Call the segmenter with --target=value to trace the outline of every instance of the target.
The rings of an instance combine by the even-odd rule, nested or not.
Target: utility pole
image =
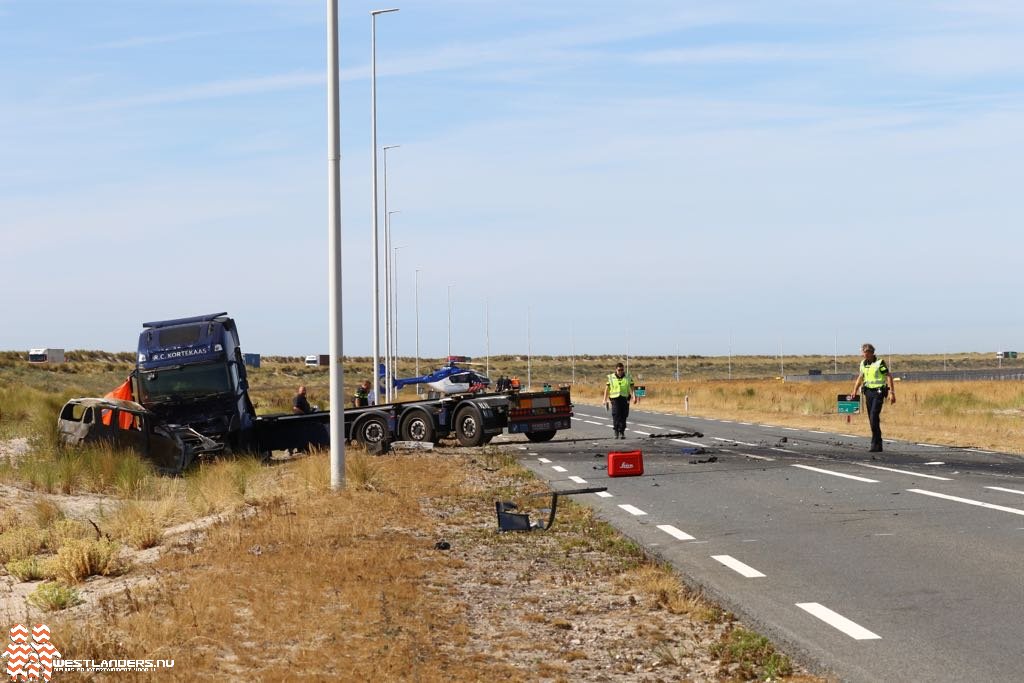
[[[342,243],[341,235],[340,122],[339,74],[338,0],[331,0],[328,5],[327,28],[327,66],[328,70],[327,87],[328,112],[329,240],[329,341],[330,363],[329,368],[330,414],[329,423],[330,445],[330,485],[334,491],[345,487],[344,406],[343,352]]]

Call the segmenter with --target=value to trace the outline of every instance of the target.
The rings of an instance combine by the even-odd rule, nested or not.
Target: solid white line
[[[553,465],[551,468],[557,472],[563,473],[567,471],[567,469],[563,467],[557,465]]]
[[[986,488],[998,491],[1017,494],[1024,495],[1024,491],[1015,489],[1003,488],[1004,487],[987,486]]]
[[[673,438],[672,441],[694,446],[702,447],[704,445],[699,443],[695,442],[677,438]]]
[[[588,482],[584,479],[578,476],[570,476],[569,479],[575,483],[584,484]]]
[[[746,457],[751,458],[768,461],[774,461],[775,459],[770,457],[752,454],[742,453],[738,453],[738,454]]]
[[[952,496],[944,494],[917,489],[908,489],[908,491],[939,498],[995,510],[1002,511],[1024,516],[1024,510],[996,505],[980,501]]]
[[[881,639],[879,636],[828,608],[818,603],[796,603],[796,606],[856,640]]]
[[[551,462],[552,461],[546,458],[540,457],[539,456],[538,461],[541,463],[546,464],[550,464]]]
[[[728,555],[716,555],[711,557],[722,564],[747,578],[761,578],[766,576],[765,574]]]
[[[650,435],[650,433],[648,432],[637,430],[633,429],[635,430],[629,430],[632,431],[634,433],[644,435]]]
[[[781,452],[792,454],[801,454],[798,452],[782,448],[774,447],[772,447],[771,450]]]
[[[791,466],[824,474],[850,479],[867,483],[878,483],[878,481],[870,479],[828,470],[798,464],[794,464]]]
[[[657,525],[657,528],[679,540],[694,540],[694,537],[686,533],[671,525]]]
[[[619,507],[625,511],[635,516],[640,516],[648,514],[640,509],[628,504],[620,504]]]
[[[600,492],[596,492],[597,496],[605,498],[609,498],[613,497],[613,494],[609,493],[606,491],[602,491]]]
[[[932,444],[924,443],[917,443],[916,445],[924,447],[935,448],[942,448],[945,446]]]
[[[892,468],[862,463],[858,463],[865,467],[866,467],[914,476],[944,481],[951,481],[952,479],[939,476],[919,473]]]

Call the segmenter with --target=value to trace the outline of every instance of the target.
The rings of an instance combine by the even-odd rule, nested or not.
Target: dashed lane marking
[[[567,472],[567,469],[563,467],[557,465],[553,465],[552,468],[554,471],[562,473]]]
[[[552,461],[548,459],[543,457],[538,457],[538,461],[543,464],[550,464],[551,462]]]
[[[945,446],[940,445],[924,443],[917,443],[916,445],[924,447],[933,448],[942,448]]]
[[[596,492],[597,496],[605,498],[610,498],[614,495],[606,491],[602,491],[600,492]]]
[[[982,454],[992,454],[995,452],[986,450],[978,449],[963,449],[970,452],[972,452]]]
[[[1000,487],[990,486],[985,487],[992,490],[1004,492],[1017,494],[1024,495],[1024,491],[1020,490]]]
[[[796,603],[796,606],[804,610],[810,614],[856,640],[863,640],[880,639],[881,637],[847,618],[818,603]]]
[[[777,447],[772,447],[771,450],[786,453],[793,454],[797,454],[799,455],[800,453],[795,451]]]
[[[803,469],[833,476],[850,479],[866,483],[879,483],[875,480],[866,478],[819,468],[805,465],[794,464],[791,466]]]
[[[689,441],[684,439],[674,438],[671,440],[673,441],[699,447],[701,447],[704,445],[697,442]]]
[[[863,463],[858,463],[865,467],[892,472],[931,479],[945,481],[950,481],[953,479],[934,475],[925,474],[909,471]]]
[[[1024,510],[992,504],[980,501],[952,496],[935,492],[918,489],[908,489],[908,491],[938,498],[994,510],[1001,511],[1024,516]]]
[[[694,537],[686,533],[671,525],[657,525],[658,529],[670,535],[679,540],[695,540]]]
[[[933,461],[929,462],[923,463],[925,465],[929,465],[933,466],[938,465],[942,465],[946,464],[942,461]]]
[[[575,483],[584,484],[588,482],[584,479],[578,476],[570,476],[569,479]]]
[[[787,431],[800,431],[798,428],[786,427],[782,428]]]
[[[637,430],[633,429],[635,430],[629,430],[634,433],[642,435],[650,435],[650,433],[648,432]]]
[[[602,426],[606,426],[602,424],[602,423],[590,420],[585,420],[585,422],[593,425]]]
[[[747,578],[762,578],[766,576],[765,574],[728,555],[716,555],[711,557],[722,564]]]
[[[761,460],[770,461],[775,461],[775,459],[767,456],[763,456],[759,455],[744,453],[737,453],[745,457]]]
[[[635,516],[639,516],[648,515],[645,511],[628,504],[620,504],[619,507],[625,511]]]

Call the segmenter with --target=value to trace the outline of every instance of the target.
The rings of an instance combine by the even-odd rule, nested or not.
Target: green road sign
[[[837,397],[837,412],[840,414],[849,414],[858,413],[860,409],[860,402],[859,397],[855,397],[855,400],[847,400],[847,394],[839,394]]]

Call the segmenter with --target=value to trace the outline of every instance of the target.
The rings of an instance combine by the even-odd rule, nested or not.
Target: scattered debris
[[[718,459],[717,456],[711,456],[705,459],[695,460],[690,460],[688,464],[699,464],[712,463],[717,462]]]
[[[451,549],[451,546],[449,542],[442,540],[435,543],[434,549],[439,550],[446,551]]]
[[[667,432],[647,435],[649,439],[662,438],[678,438],[682,437],[697,438],[703,438],[703,433],[699,432],[683,432]]]
[[[430,441],[415,441],[407,440],[405,441],[395,441],[391,443],[391,448],[394,450],[433,450],[435,444]]]
[[[552,491],[549,517],[547,523],[539,522],[530,522],[527,513],[511,512],[519,508],[513,501],[495,501],[499,531],[519,531],[546,530],[551,528],[555,518],[559,496],[605,492],[608,487],[592,487],[579,489]],[[530,497],[544,496],[549,495],[541,492]]]

